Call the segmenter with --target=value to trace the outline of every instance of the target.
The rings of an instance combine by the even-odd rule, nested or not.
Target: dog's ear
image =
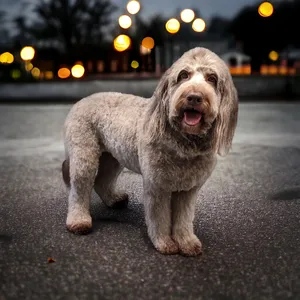
[[[145,124],[145,130],[148,130],[150,139],[159,138],[165,133],[166,123],[168,119],[168,104],[167,106],[168,101],[169,81],[170,80],[169,76],[171,72],[169,68],[163,75],[160,80],[154,92],[152,99],[152,103],[148,111],[148,116],[149,120]]]
[[[231,148],[233,138],[235,130],[237,124],[238,112],[238,95],[231,76],[229,72],[227,73],[226,80],[222,83],[221,90],[221,101],[218,115],[216,121],[216,125],[214,134],[216,139],[216,149],[217,153],[221,156],[227,155]]]

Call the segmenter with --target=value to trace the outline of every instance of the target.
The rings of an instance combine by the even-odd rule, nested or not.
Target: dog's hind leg
[[[108,207],[119,209],[126,208],[128,205],[128,195],[125,193],[116,192],[115,187],[116,181],[123,168],[115,158],[108,152],[104,152],[100,158],[99,163],[98,172],[95,180],[94,187],[95,190],[98,195]]]

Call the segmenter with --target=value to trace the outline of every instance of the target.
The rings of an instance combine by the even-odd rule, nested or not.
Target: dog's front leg
[[[172,237],[174,241],[178,244],[179,250],[181,254],[189,256],[195,256],[201,253],[202,244],[194,233],[193,226],[193,221],[195,213],[195,209],[197,194],[197,190],[198,189],[194,188],[189,191],[185,191],[177,192],[172,193]]]
[[[96,147],[94,151],[83,147],[74,147],[73,153],[70,157],[70,187],[68,203],[68,212],[66,224],[69,231],[78,234],[88,233],[92,227],[92,219],[90,213],[90,202],[91,194],[96,174],[97,166],[98,166],[99,154]]]
[[[176,243],[172,240],[171,235],[171,193],[158,189],[149,183],[144,181],[144,202],[146,222],[147,226],[148,234],[155,248],[160,252],[164,254],[173,254],[178,253],[178,247]]]

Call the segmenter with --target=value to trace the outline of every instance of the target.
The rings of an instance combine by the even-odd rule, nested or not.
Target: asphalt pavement
[[[129,192],[130,202],[128,209],[121,211],[108,210],[94,194],[92,199],[93,233],[83,236],[76,236],[66,231],[65,224],[67,205],[67,195],[61,179],[60,166],[63,158],[62,126],[71,104],[36,105],[0,105],[0,299],[60,299],[71,300],[146,299],[219,300],[247,299],[271,300],[300,299],[300,102],[255,102],[240,103],[239,120],[232,151],[227,157],[220,159],[216,169],[199,194],[195,223],[195,230],[203,244],[203,256],[189,258],[178,255],[168,256],[161,255],[152,246],[147,236],[142,203],[142,178],[128,171],[121,173],[118,184]]]

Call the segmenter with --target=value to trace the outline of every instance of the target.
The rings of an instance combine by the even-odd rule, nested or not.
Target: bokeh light
[[[31,71],[33,68],[33,64],[31,63],[26,63],[25,66],[26,71]]]
[[[32,77],[33,76],[35,78],[39,78],[39,77],[41,73],[39,68],[35,67],[31,70]]]
[[[269,59],[273,61],[277,61],[279,57],[279,54],[275,51],[271,51],[269,54]]]
[[[68,78],[71,74],[70,70],[68,68],[64,67],[63,67],[59,69],[58,72],[58,77],[62,79],[64,79]]]
[[[17,79],[21,77],[21,71],[17,69],[15,69],[11,71],[11,76],[13,79]]]
[[[140,48],[140,54],[142,55],[146,55],[151,53],[151,49],[145,48],[141,43]]]
[[[206,25],[204,20],[200,18],[198,18],[194,20],[192,26],[193,30],[196,32],[203,32],[205,29]]]
[[[84,74],[85,70],[83,66],[81,64],[77,64],[73,66],[71,70],[72,76],[76,78],[81,78]]]
[[[121,52],[127,50],[129,47],[131,43],[131,40],[129,36],[125,35],[122,34],[115,38],[114,43],[114,47],[117,51]]]
[[[45,79],[49,80],[53,79],[53,72],[51,71],[46,71],[44,74]]]
[[[195,14],[193,10],[189,9],[185,9],[181,12],[180,17],[181,15],[181,20],[186,23],[190,23],[195,17]]]
[[[0,63],[6,64],[10,64],[14,62],[14,58],[13,54],[12,54],[9,52],[4,52],[6,53],[2,53],[0,56]]]
[[[172,18],[168,20],[165,26],[167,31],[172,34],[174,34],[178,32],[180,28],[180,24],[178,20],[174,18]]]
[[[138,61],[134,60],[131,62],[131,67],[135,69],[136,69],[140,66],[139,65]]]
[[[274,65],[270,65],[269,68],[269,74],[272,75],[277,75],[279,70],[278,66]]]
[[[124,29],[128,29],[132,24],[132,22],[131,18],[127,15],[121,15],[119,18],[119,23],[120,27]]]
[[[127,7],[127,11],[131,14],[135,14],[139,12],[140,8],[140,4],[139,2],[135,0],[132,0],[128,2]]]
[[[274,9],[273,5],[269,2],[264,2],[260,4],[258,8],[258,12],[260,16],[265,17],[270,17],[273,13]]]
[[[35,52],[34,48],[30,46],[27,46],[25,47],[21,50],[20,55],[23,61],[24,60],[32,60],[34,58]]]
[[[155,45],[154,39],[151,37],[145,37],[142,41],[142,46],[148,49],[153,49]]]

